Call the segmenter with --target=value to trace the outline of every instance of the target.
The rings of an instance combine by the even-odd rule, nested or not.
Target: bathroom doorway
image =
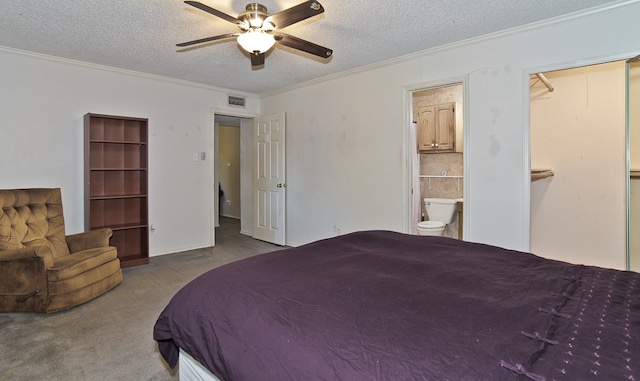
[[[626,207],[628,174],[626,167],[625,106],[625,61],[618,61],[594,65],[534,74],[530,77],[530,165],[532,172],[530,195],[530,251],[544,257],[570,262],[622,269],[627,269],[626,239],[627,219]]]
[[[456,212],[451,223],[446,225],[441,235],[458,239],[463,239],[463,203],[464,185],[463,176],[464,170],[463,149],[464,91],[463,82],[420,88],[411,91],[410,113],[412,120],[412,137],[409,152],[412,158],[412,173],[413,177],[411,211],[412,218],[411,231],[415,233],[418,222],[429,219],[424,202],[424,198],[436,198],[457,199]]]

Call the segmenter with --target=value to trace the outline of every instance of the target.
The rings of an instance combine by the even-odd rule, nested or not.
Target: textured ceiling
[[[333,49],[335,54],[326,62],[287,48],[277,47],[268,53],[263,69],[253,70],[249,59],[232,39],[181,52],[174,44],[200,38],[238,31],[235,26],[177,0],[15,0],[3,2],[0,14],[0,46],[23,50],[248,92],[262,94],[303,82],[435,47],[619,1],[603,0],[371,0],[320,0],[325,9],[324,14],[287,27],[284,32]],[[244,11],[247,0],[201,0],[202,3],[234,16]],[[303,0],[261,0],[271,14],[296,5]]]

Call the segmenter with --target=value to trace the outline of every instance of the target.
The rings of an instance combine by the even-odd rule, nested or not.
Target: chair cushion
[[[109,246],[90,249],[74,253],[64,257],[55,259],[52,267],[49,268],[47,272],[49,282],[53,282],[62,280],[72,278],[84,272],[100,266],[117,258],[117,251],[115,247]]]
[[[83,299],[88,300],[98,295],[100,295],[95,293],[96,290],[91,291],[93,285],[100,284],[104,279],[109,278],[116,274],[120,274],[121,280],[121,272],[119,260],[115,259],[106,263],[70,278],[57,281],[50,281],[48,285],[49,289],[49,295],[50,301],[53,299],[60,299],[58,297],[64,295],[76,295]],[[75,296],[66,301],[67,306],[72,306],[78,304]],[[46,310],[50,311],[53,307],[48,306]],[[87,295],[85,291],[90,291]],[[85,299],[87,296],[89,299]]]
[[[118,285],[122,280],[122,273],[119,265],[119,261],[115,260],[87,272],[78,277],[60,282],[53,282],[52,292],[49,296],[49,303],[46,312],[54,312],[67,309],[71,307],[88,301],[108,291]]]
[[[25,247],[46,246],[50,248],[54,258],[70,255],[66,242],[62,202],[60,189],[54,189],[38,189],[0,190],[0,250],[13,250]]]

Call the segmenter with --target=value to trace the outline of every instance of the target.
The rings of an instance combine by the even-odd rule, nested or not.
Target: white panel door
[[[280,245],[285,245],[285,202],[286,198],[285,165],[285,113],[263,116],[255,119],[254,133],[255,137],[254,150],[254,238]]]

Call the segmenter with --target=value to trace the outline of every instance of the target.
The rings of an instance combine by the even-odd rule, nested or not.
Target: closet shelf
[[[531,172],[531,182],[551,177],[555,176],[553,170],[549,169],[532,169]]]

